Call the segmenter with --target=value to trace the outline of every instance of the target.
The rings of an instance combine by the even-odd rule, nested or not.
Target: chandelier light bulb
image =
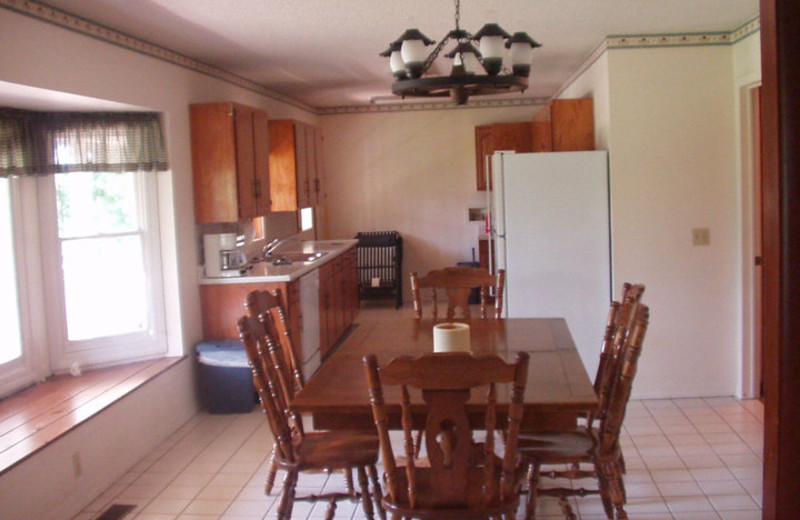
[[[425,64],[427,57],[426,47],[436,42],[426,37],[417,29],[409,29],[399,38],[402,42],[400,51],[405,67],[407,75],[413,79],[421,77],[425,71]]]
[[[472,37],[479,42],[479,51],[483,58],[483,65],[489,75],[497,75],[502,69],[502,61],[504,53],[504,42],[512,37],[496,23],[487,23]]]
[[[530,72],[530,66],[532,59],[534,49],[542,45],[534,40],[524,32],[516,32],[505,45],[510,49],[509,56],[511,62],[513,74],[523,77],[528,77]]]

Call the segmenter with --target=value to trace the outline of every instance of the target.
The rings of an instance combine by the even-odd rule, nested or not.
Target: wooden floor
[[[0,401],[0,475],[4,472],[89,419],[156,376],[186,358],[182,357],[171,357],[88,371],[78,377],[67,375],[53,376],[45,382],[34,386]]]

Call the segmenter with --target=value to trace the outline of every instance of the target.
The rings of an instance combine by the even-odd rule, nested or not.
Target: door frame
[[[800,30],[800,4],[795,0],[760,0],[762,82],[761,101],[763,216],[766,229],[774,229],[775,233],[765,233],[763,238],[764,314],[764,435],[763,520],[779,520],[800,517],[800,465],[800,431],[797,421],[800,411],[800,323],[796,318],[800,313],[800,249],[797,238],[800,233],[800,115],[800,41],[796,36]]]
[[[742,219],[742,339],[741,361],[738,393],[740,398],[761,398],[762,365],[761,310],[762,285],[761,269],[754,259],[761,256],[761,177],[759,164],[760,158],[759,114],[758,99],[756,93],[761,84],[760,75],[756,78],[747,78],[739,84],[740,136],[740,156]]]

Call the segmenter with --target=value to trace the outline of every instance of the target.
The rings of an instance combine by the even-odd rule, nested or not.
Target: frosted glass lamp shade
[[[398,79],[403,79],[406,77],[406,73],[405,64],[402,58],[401,52],[400,50],[396,50],[391,53],[389,65],[394,77]]]

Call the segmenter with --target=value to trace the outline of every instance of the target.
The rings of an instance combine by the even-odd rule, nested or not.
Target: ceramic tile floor
[[[697,398],[685,399],[632,401],[629,405],[622,442],[628,470],[624,478],[629,499],[626,509],[631,519],[668,520],[756,520],[761,518],[762,481],[761,477],[763,409],[759,401],[739,401],[733,398]],[[262,415],[255,411],[249,414],[231,415],[198,414],[111,486],[74,520],[94,520],[111,504],[130,504],[138,506],[125,519],[148,520],[250,520],[275,518],[279,486],[267,497],[263,492],[267,456],[272,442]],[[580,520],[605,519],[599,497],[573,499],[573,509]],[[299,486],[309,490],[344,486],[339,475],[300,476]],[[292,519],[324,519],[325,504],[296,503]],[[547,519],[562,518],[556,500],[544,497],[539,506],[536,518]],[[364,519],[358,504],[340,503],[336,513],[336,519]]]
[[[757,520],[761,518],[762,474],[763,406],[759,401],[739,401],[731,397],[659,400],[636,400],[629,404],[621,441],[628,470],[624,478],[628,496],[627,511],[631,520]],[[124,520],[259,520],[276,518],[277,501],[280,485],[267,497],[263,492],[267,459],[272,441],[262,414],[255,409],[251,414],[225,415],[198,414],[107,489],[74,520],[94,520],[112,504],[128,504],[137,506]],[[571,499],[573,511],[580,520],[605,520],[599,496]],[[298,492],[344,487],[340,475],[300,476]],[[324,519],[325,503],[314,505],[301,502],[295,504],[292,519]],[[537,518],[544,520],[563,518],[555,498],[543,497],[537,510]],[[365,518],[358,504],[341,502],[334,518],[361,520]],[[380,319],[381,313],[362,312],[358,318]]]

